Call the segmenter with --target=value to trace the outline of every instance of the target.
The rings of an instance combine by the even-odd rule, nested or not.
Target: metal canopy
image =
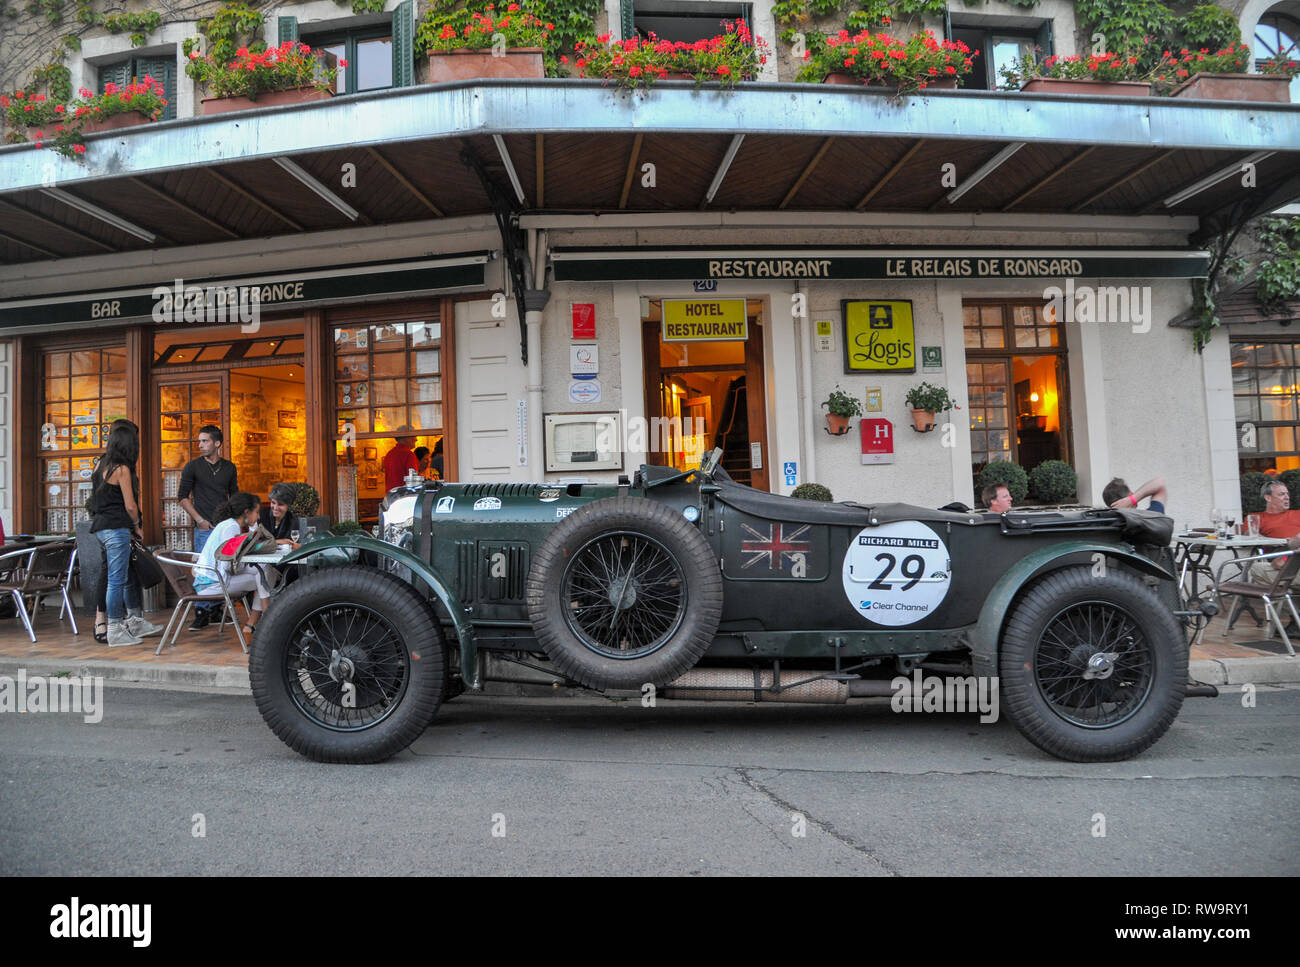
[[[873,89],[774,84],[745,84],[729,95],[669,81],[648,92],[626,92],[591,81],[531,80],[429,85],[334,98],[328,101],[160,123],[90,137],[84,164],[26,144],[0,148],[0,265],[493,212],[488,190],[460,156],[467,149],[519,211],[539,213],[661,212],[712,210],[810,212],[841,212],[1208,215],[1250,194],[1291,193],[1290,176],[1300,168],[1300,106],[942,90],[898,102]],[[945,164],[955,165],[957,185],[942,184]],[[1243,184],[1243,162],[1253,163],[1254,188]],[[653,187],[642,183],[645,164],[656,166]],[[355,165],[355,188],[343,179]]]

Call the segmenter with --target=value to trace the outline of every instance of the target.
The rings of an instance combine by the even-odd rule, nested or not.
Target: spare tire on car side
[[[530,569],[526,593],[528,612],[539,643],[560,673],[588,687],[636,689],[647,683],[665,685],[695,665],[712,643],[722,612],[723,591],[719,565],[711,546],[697,528],[670,506],[640,497],[620,496],[590,502],[572,513],[552,530],[537,550]]]

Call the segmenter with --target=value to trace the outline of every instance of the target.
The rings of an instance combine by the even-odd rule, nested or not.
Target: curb
[[[193,664],[114,661],[0,658],[0,674],[14,677],[19,669],[24,669],[29,678],[34,675],[54,676],[72,674],[81,677],[101,677],[108,682],[125,682],[151,684],[164,687],[175,686],[191,689],[197,687],[227,690],[235,689],[251,694],[248,668]]]
[[[1191,678],[1204,683],[1217,685],[1266,684],[1300,684],[1300,657],[1271,656],[1224,659],[1208,659],[1189,661],[1189,674]]]

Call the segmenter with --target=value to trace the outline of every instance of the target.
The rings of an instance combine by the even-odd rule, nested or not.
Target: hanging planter
[[[840,436],[849,433],[851,417],[862,415],[861,403],[857,398],[841,390],[837,385],[835,389],[820,405],[828,411],[826,415],[827,432],[833,436]]]
[[[935,428],[935,414],[957,408],[955,401],[949,394],[946,388],[935,386],[925,381],[907,392],[906,401],[911,408],[914,429],[919,432],[928,432]]]

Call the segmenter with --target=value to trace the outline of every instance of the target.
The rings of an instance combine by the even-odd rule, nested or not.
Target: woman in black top
[[[272,486],[267,504],[263,505],[260,514],[260,522],[276,539],[278,543],[292,543],[292,531],[299,528],[298,520],[291,510],[290,505],[295,495],[295,489],[292,484],[281,482]]]
[[[106,603],[108,622],[107,642],[109,646],[139,644],[142,636],[162,630],[143,619],[139,587],[130,568],[131,540],[133,535],[143,541],[138,503],[139,484],[135,469],[139,453],[138,430],[132,422],[120,421],[112,425],[106,445],[106,450],[93,477],[94,513],[91,529],[105,547],[107,580]]]

